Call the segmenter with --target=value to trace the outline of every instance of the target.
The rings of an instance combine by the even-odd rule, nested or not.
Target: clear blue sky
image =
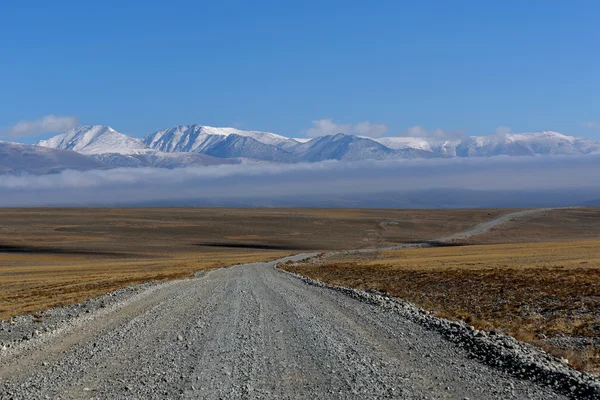
[[[108,124],[121,131],[138,137],[173,125],[194,123],[271,131],[290,136],[302,136],[315,120],[329,118],[342,125],[367,121],[387,125],[390,136],[417,124],[428,129],[466,130],[471,134],[487,134],[504,124],[516,132],[550,130],[600,139],[600,127],[583,127],[582,122],[600,122],[600,1],[511,1],[293,1],[56,1],[4,1],[0,6],[0,128],[52,114],[78,117],[82,124]]]

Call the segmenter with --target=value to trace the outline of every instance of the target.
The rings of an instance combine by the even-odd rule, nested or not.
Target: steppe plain
[[[507,210],[247,209],[156,208],[152,209],[0,209],[0,317],[2,328],[42,326],[47,308],[77,303],[126,286],[151,281],[173,282],[141,289],[121,306],[114,304],[102,311],[78,307],[64,334],[25,344],[0,371],[9,398],[42,398],[50,393],[67,398],[119,396],[158,398],[175,396],[217,398],[328,397],[334,387],[340,398],[360,398],[366,393],[380,393],[377,397],[422,398],[427,393],[435,398],[483,398],[486,391],[518,398],[555,398],[563,398],[594,398],[600,391],[599,383],[588,377],[559,372],[564,364],[596,375],[599,371],[600,301],[600,208],[574,208],[533,211]],[[390,295],[405,299],[439,317],[467,322],[468,339],[481,329],[490,334],[507,334],[542,348],[559,358],[554,364],[542,355],[531,355],[545,366],[534,380],[522,379],[524,368],[514,375],[480,365],[433,333],[377,306],[310,285],[273,269],[274,262],[264,262],[299,253],[318,254],[311,258],[295,257],[277,267],[333,285],[350,287],[375,293],[376,303]],[[410,310],[407,315],[424,318],[438,327],[440,321]],[[179,369],[164,377],[165,362]],[[5,321],[22,314],[16,326]],[[163,350],[174,360],[156,358]],[[516,350],[527,359],[532,349]],[[139,371],[125,368],[141,362]],[[242,267],[218,269],[246,262]],[[223,361],[214,365],[205,361],[209,359]]]
[[[45,209],[0,209],[0,320],[57,306],[75,303],[122,287],[147,281],[183,278],[202,270],[250,262],[271,260],[295,253],[389,246],[405,242],[425,240],[439,234],[450,234],[511,210],[466,210],[444,211],[321,209],[236,209],[214,208],[97,209],[81,208],[65,209],[49,208]],[[394,225],[386,225],[386,221],[394,221]]]

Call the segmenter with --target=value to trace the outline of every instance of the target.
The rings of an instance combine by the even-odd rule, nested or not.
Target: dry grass
[[[495,245],[481,245],[403,250],[374,253],[370,256],[338,256],[334,258],[325,258],[315,263],[287,266],[286,269],[337,285],[350,286],[362,289],[377,289],[408,300],[443,317],[463,320],[479,328],[497,330],[514,336],[518,339],[538,345],[558,356],[566,357],[577,368],[600,374],[600,240],[595,240],[566,242]]]
[[[151,209],[0,209],[0,252],[5,245],[48,247],[58,247],[63,251],[71,250],[97,252],[136,253],[137,243],[144,243],[142,253],[155,252],[159,254],[178,252],[193,252],[200,248],[223,249],[244,246],[258,248],[289,250],[329,250],[387,246],[408,242],[425,240],[458,232],[491,218],[507,213],[512,210],[393,210],[371,209],[249,209],[155,208]]]
[[[239,263],[273,259],[298,252],[381,246],[430,238],[433,233],[448,234],[463,230],[489,218],[506,213],[511,210],[381,210],[281,209],[204,209],[182,208],[122,209],[0,209],[0,319],[65,304],[75,303],[129,285],[147,281],[182,278],[200,270]]]
[[[136,258],[129,260],[119,259],[88,259],[80,257],[64,255],[58,256],[48,256],[36,254],[0,255],[0,264],[4,265],[0,270],[0,320],[7,319],[11,316],[34,312],[62,305],[78,303],[87,299],[130,285],[146,282],[185,278],[199,271],[240,263],[262,261],[278,258],[290,253],[279,251],[274,251],[261,253],[239,252],[229,254],[215,253],[190,254],[185,258]]]

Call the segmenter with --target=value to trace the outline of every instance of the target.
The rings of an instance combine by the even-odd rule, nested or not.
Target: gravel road
[[[496,227],[509,224],[515,222],[522,222],[529,219],[538,217],[552,210],[570,208],[568,207],[561,208],[546,208],[530,209],[506,214],[494,219],[479,224],[465,231],[461,232],[445,237],[433,240],[433,242],[444,243],[451,243],[460,240],[465,240],[474,236],[484,234]]]
[[[556,399],[567,398],[533,382],[516,378],[507,372],[476,360],[464,349],[439,333],[393,310],[329,288],[316,286],[274,268],[275,261],[216,269],[190,279],[151,285],[125,299],[73,319],[56,331],[47,333],[0,353],[0,399],[103,399],[107,398],[148,399],[177,398],[226,399],[355,399],[378,398],[419,399]],[[294,260],[309,256],[297,255]]]

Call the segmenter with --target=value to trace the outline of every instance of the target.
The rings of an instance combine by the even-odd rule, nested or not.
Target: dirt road
[[[520,379],[472,359],[464,350],[445,339],[439,334],[382,307],[364,302],[330,289],[316,287],[274,268],[275,261],[217,269],[196,278],[159,284],[142,291],[124,302],[93,312],[75,320],[61,331],[29,344],[23,349],[0,357],[0,398],[31,399],[44,398],[85,399],[124,398],[281,399],[285,398],[332,399],[398,398],[403,399],[565,399],[548,388]]]

